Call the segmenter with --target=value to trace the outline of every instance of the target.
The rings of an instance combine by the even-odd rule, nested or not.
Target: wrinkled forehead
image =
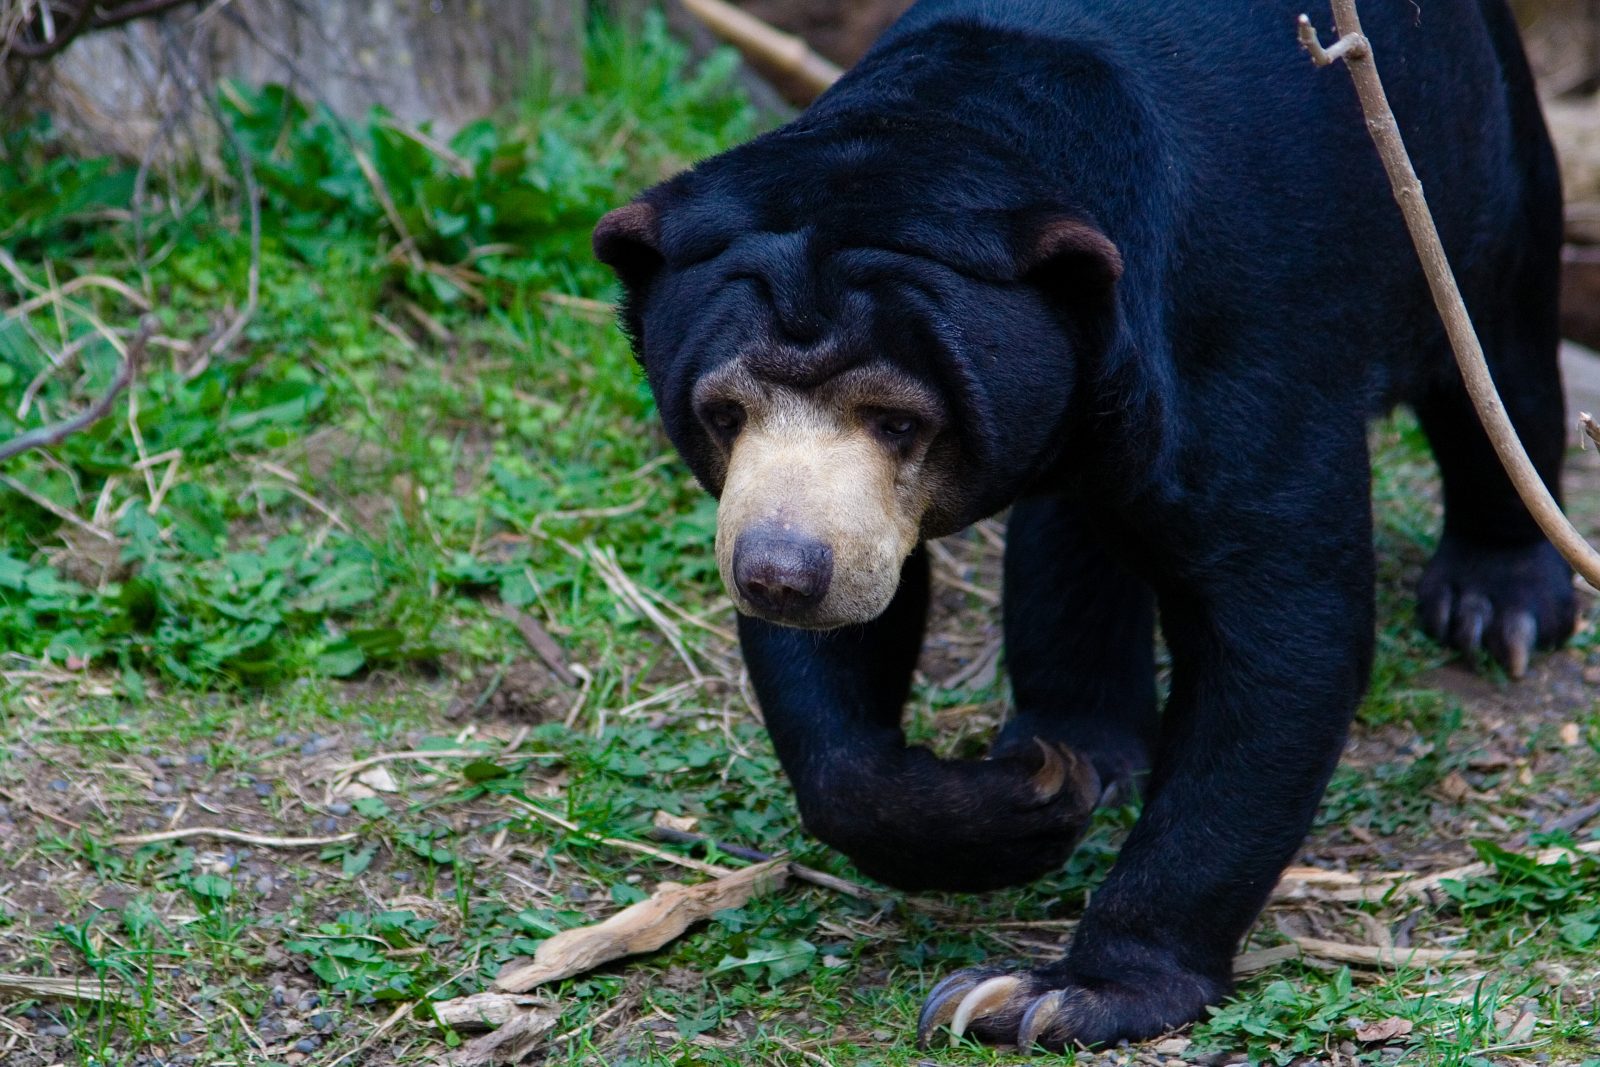
[[[768,413],[798,416],[806,412],[841,415],[865,409],[906,412],[930,422],[942,421],[945,406],[936,389],[899,366],[878,358],[840,366],[823,375],[810,366],[804,374],[772,373],[774,363],[789,360],[804,359],[794,352],[781,356],[754,346],[705,375],[694,388],[694,403],[700,408],[733,403],[756,417]]]

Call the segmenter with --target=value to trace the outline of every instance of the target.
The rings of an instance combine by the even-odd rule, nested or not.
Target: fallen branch
[[[22,4],[23,16],[7,39],[0,43],[0,58],[9,53],[27,60],[39,61],[59,53],[84,32],[107,29],[138,19],[158,15],[192,0],[125,0],[121,4],[80,0],[76,3],[39,2],[37,19],[29,17],[28,4]],[[59,9],[61,21],[56,21],[51,8]]]
[[[475,1039],[449,1055],[446,1061],[451,1067],[486,1067],[491,1064],[521,1064],[541,1045],[545,1043],[544,1035],[555,1027],[560,1015],[554,1011],[534,1008],[507,1019],[496,1031]]]
[[[783,886],[789,874],[787,862],[775,859],[693,886],[664,883],[646,900],[630,906],[599,923],[560,932],[539,945],[532,960],[508,962],[495,979],[495,988],[515,993],[587,971],[613,960],[659,949],[717,911],[740,907],[753,897]]]
[[[550,1007],[549,1003],[541,998],[524,994],[487,992],[483,992],[434,1003],[432,1007],[438,1023],[458,1031],[477,1031],[495,1029],[530,1011]]]
[[[26,432],[0,445],[0,462],[29,450],[53,446],[68,437],[98,422],[108,414],[118,398],[130,385],[142,361],[145,349],[157,325],[153,317],[143,316],[138,331],[130,343],[113,380],[105,393],[76,415]]]
[[[111,839],[115,845],[140,846],[172,841],[202,838],[239,842],[259,847],[292,849],[320,847],[355,840],[359,834],[352,833],[315,837],[296,837],[263,835],[217,827],[192,827],[143,834],[118,836]]]
[[[842,69],[812,50],[802,38],[781,31],[722,0],[682,0],[683,7],[719,36],[782,74],[796,78],[819,95],[842,76]]]
[[[1600,552],[1590,545],[1563,514],[1528,457],[1495,386],[1463,300],[1376,69],[1371,45],[1362,33],[1355,0],[1331,0],[1339,41],[1325,50],[1306,14],[1298,17],[1299,40],[1317,66],[1326,66],[1342,58],[1351,74],[1367,124],[1421,263],[1469,394],[1490,441],[1530,514],[1563,557],[1592,586],[1600,590]]]

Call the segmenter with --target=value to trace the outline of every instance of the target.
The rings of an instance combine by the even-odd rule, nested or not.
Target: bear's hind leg
[[[1081,505],[1058,497],[1035,497],[1016,503],[1009,520],[1004,570],[1004,647],[1018,710],[995,744],[997,754],[1026,749],[1037,738],[1064,744],[1092,761],[1105,786],[1125,788],[1147,770],[1158,729],[1154,657],[1154,598],[1150,588],[1110,553],[1081,517]]]
[[[1534,647],[1557,647],[1571,636],[1577,613],[1570,568],[1546,539],[1522,503],[1491,446],[1454,367],[1413,404],[1426,433],[1442,475],[1445,515],[1440,545],[1417,587],[1421,626],[1434,638],[1470,655],[1484,646],[1515,678],[1525,671]],[[1565,437],[1564,408],[1557,354],[1555,261],[1552,254],[1547,262],[1527,266],[1498,299],[1497,314],[1480,317],[1480,333],[1501,398],[1534,466],[1557,500]]]

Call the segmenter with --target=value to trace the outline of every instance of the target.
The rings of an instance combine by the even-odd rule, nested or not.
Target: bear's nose
[[[735,543],[733,558],[733,576],[739,594],[761,613],[781,618],[795,615],[820,603],[828,591],[833,571],[833,550],[821,541],[783,531],[758,529],[740,534]]]

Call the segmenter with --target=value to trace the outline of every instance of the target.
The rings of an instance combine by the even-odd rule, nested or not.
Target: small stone
[[[194,1035],[180,1030],[174,1037],[174,1042],[180,1045],[185,1045],[189,1043],[194,1039]]]
[[[273,988],[271,994],[273,1004],[278,1007],[285,1007],[288,1003],[288,997],[286,987],[279,985]]]
[[[170,769],[178,766],[178,761],[176,757],[169,755],[162,755],[155,760],[157,768]]]
[[[252,788],[255,795],[261,798],[266,798],[272,796],[274,791],[270,783],[258,781],[253,784]]]
[[[333,818],[324,816],[320,817],[313,821],[313,827],[320,832],[331,833],[338,831],[338,822]]]
[[[201,752],[197,752],[187,755],[187,762],[192,765],[205,765],[209,762],[206,754]]]
[[[406,871],[395,871],[392,876],[394,881],[404,884],[408,884],[412,882],[414,878],[412,872]]]
[[[1188,1038],[1176,1037],[1163,1040],[1155,1045],[1153,1051],[1158,1054],[1165,1056],[1180,1056],[1192,1043]]]
[[[275,881],[271,876],[265,875],[261,875],[255,880],[254,887],[257,894],[263,896],[269,896],[274,891],[275,885]]]
[[[332,815],[342,817],[350,814],[352,810],[352,806],[348,803],[343,801],[334,801],[329,804],[327,808],[328,812]]]
[[[172,785],[165,781],[158,781],[153,784],[152,789],[154,793],[160,796],[167,796],[172,794],[174,790]]]
[[[316,1008],[321,1006],[322,1000],[318,993],[311,991],[307,991],[302,994],[297,1003],[297,1008],[302,1012],[308,1012]]]
[[[293,1050],[300,1053],[307,1054],[314,1052],[321,1046],[321,1040],[318,1036],[312,1035],[299,1040],[293,1045]]]
[[[66,792],[69,788],[69,783],[63,779],[53,779],[48,783],[50,790],[58,792]]]
[[[69,1031],[65,1025],[58,1023],[53,1023],[45,1026],[38,1031],[41,1036],[48,1037],[68,1037]]]
[[[313,1028],[322,1033],[330,1031],[336,1023],[335,1017],[329,1012],[320,1012],[311,1016],[308,1021]]]

